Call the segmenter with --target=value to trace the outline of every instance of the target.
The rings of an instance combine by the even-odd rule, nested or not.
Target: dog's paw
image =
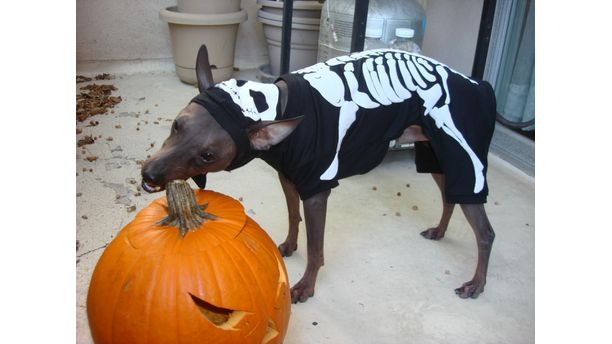
[[[293,252],[297,250],[297,244],[295,243],[291,244],[293,243],[284,242],[278,246],[278,248],[280,252],[282,257],[290,257],[293,253]]]
[[[484,283],[473,280],[463,284],[460,288],[455,289],[455,294],[464,299],[467,298],[477,298],[484,290]]]
[[[292,303],[303,302],[314,295],[314,282],[304,281],[306,280],[302,279],[290,289],[291,293]]]
[[[430,228],[420,233],[424,238],[432,240],[439,240],[443,238],[445,233],[445,230],[443,230],[438,227],[433,227],[435,228]]]

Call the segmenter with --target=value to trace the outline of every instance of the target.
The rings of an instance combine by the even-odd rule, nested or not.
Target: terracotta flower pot
[[[235,45],[238,25],[247,19],[247,14],[244,9],[236,12],[217,14],[203,14],[183,13],[177,12],[177,7],[173,6],[160,11],[159,17],[169,25],[173,54],[177,75],[184,82],[193,84],[197,83],[195,68],[197,53],[200,46],[205,43],[208,50],[214,81],[219,82],[231,78],[233,72]]]

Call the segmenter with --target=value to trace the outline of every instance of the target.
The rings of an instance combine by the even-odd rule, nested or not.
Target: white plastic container
[[[394,49],[403,50],[409,52],[417,53],[421,54],[421,50],[419,46],[414,40],[414,30],[409,28],[396,28],[395,33],[395,37],[390,43],[390,47]]]
[[[368,50],[377,49],[387,48],[388,46],[383,40],[382,42],[383,31],[382,27],[376,27],[374,28],[366,28],[365,38],[364,45],[364,50]]]
[[[326,0],[323,4],[320,20],[320,28],[317,61],[321,62],[333,57],[350,53],[355,4],[355,0]],[[426,25],[425,10],[418,0],[370,0],[369,3],[366,28],[372,26],[380,26],[383,30],[382,41],[388,45],[395,35],[395,29],[399,27],[408,27],[415,30],[414,41],[421,45]]]

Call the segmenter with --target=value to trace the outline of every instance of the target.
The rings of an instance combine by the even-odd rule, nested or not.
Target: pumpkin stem
[[[189,230],[199,228],[201,224],[208,220],[214,220],[218,218],[214,215],[204,212],[208,204],[198,205],[195,198],[194,193],[187,182],[183,180],[175,180],[168,183],[166,187],[166,191],[168,207],[168,216],[157,224],[165,226],[174,226],[179,228],[181,238],[183,238]]]

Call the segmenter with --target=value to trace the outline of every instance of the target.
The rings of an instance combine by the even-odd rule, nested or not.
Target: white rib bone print
[[[456,141],[466,151],[472,162],[475,174],[474,194],[480,192],[484,186],[483,165],[454,124],[451,115],[449,106],[451,99],[447,83],[448,71],[459,75],[473,83],[478,83],[430,58],[397,50],[372,50],[334,58],[294,72],[300,74],[313,86],[328,103],[340,108],[337,146],[334,158],[327,170],[320,176],[320,180],[330,180],[336,177],[338,170],[338,156],[344,137],[356,118],[356,113],[359,107],[369,109],[401,102],[416,96],[423,100],[424,114],[433,118],[437,127]],[[368,93],[359,91],[359,82],[355,74],[355,60],[366,59],[362,65],[362,72]],[[344,65],[342,75],[333,71],[329,67]],[[345,100],[345,90],[342,78],[344,78],[351,98]]]

